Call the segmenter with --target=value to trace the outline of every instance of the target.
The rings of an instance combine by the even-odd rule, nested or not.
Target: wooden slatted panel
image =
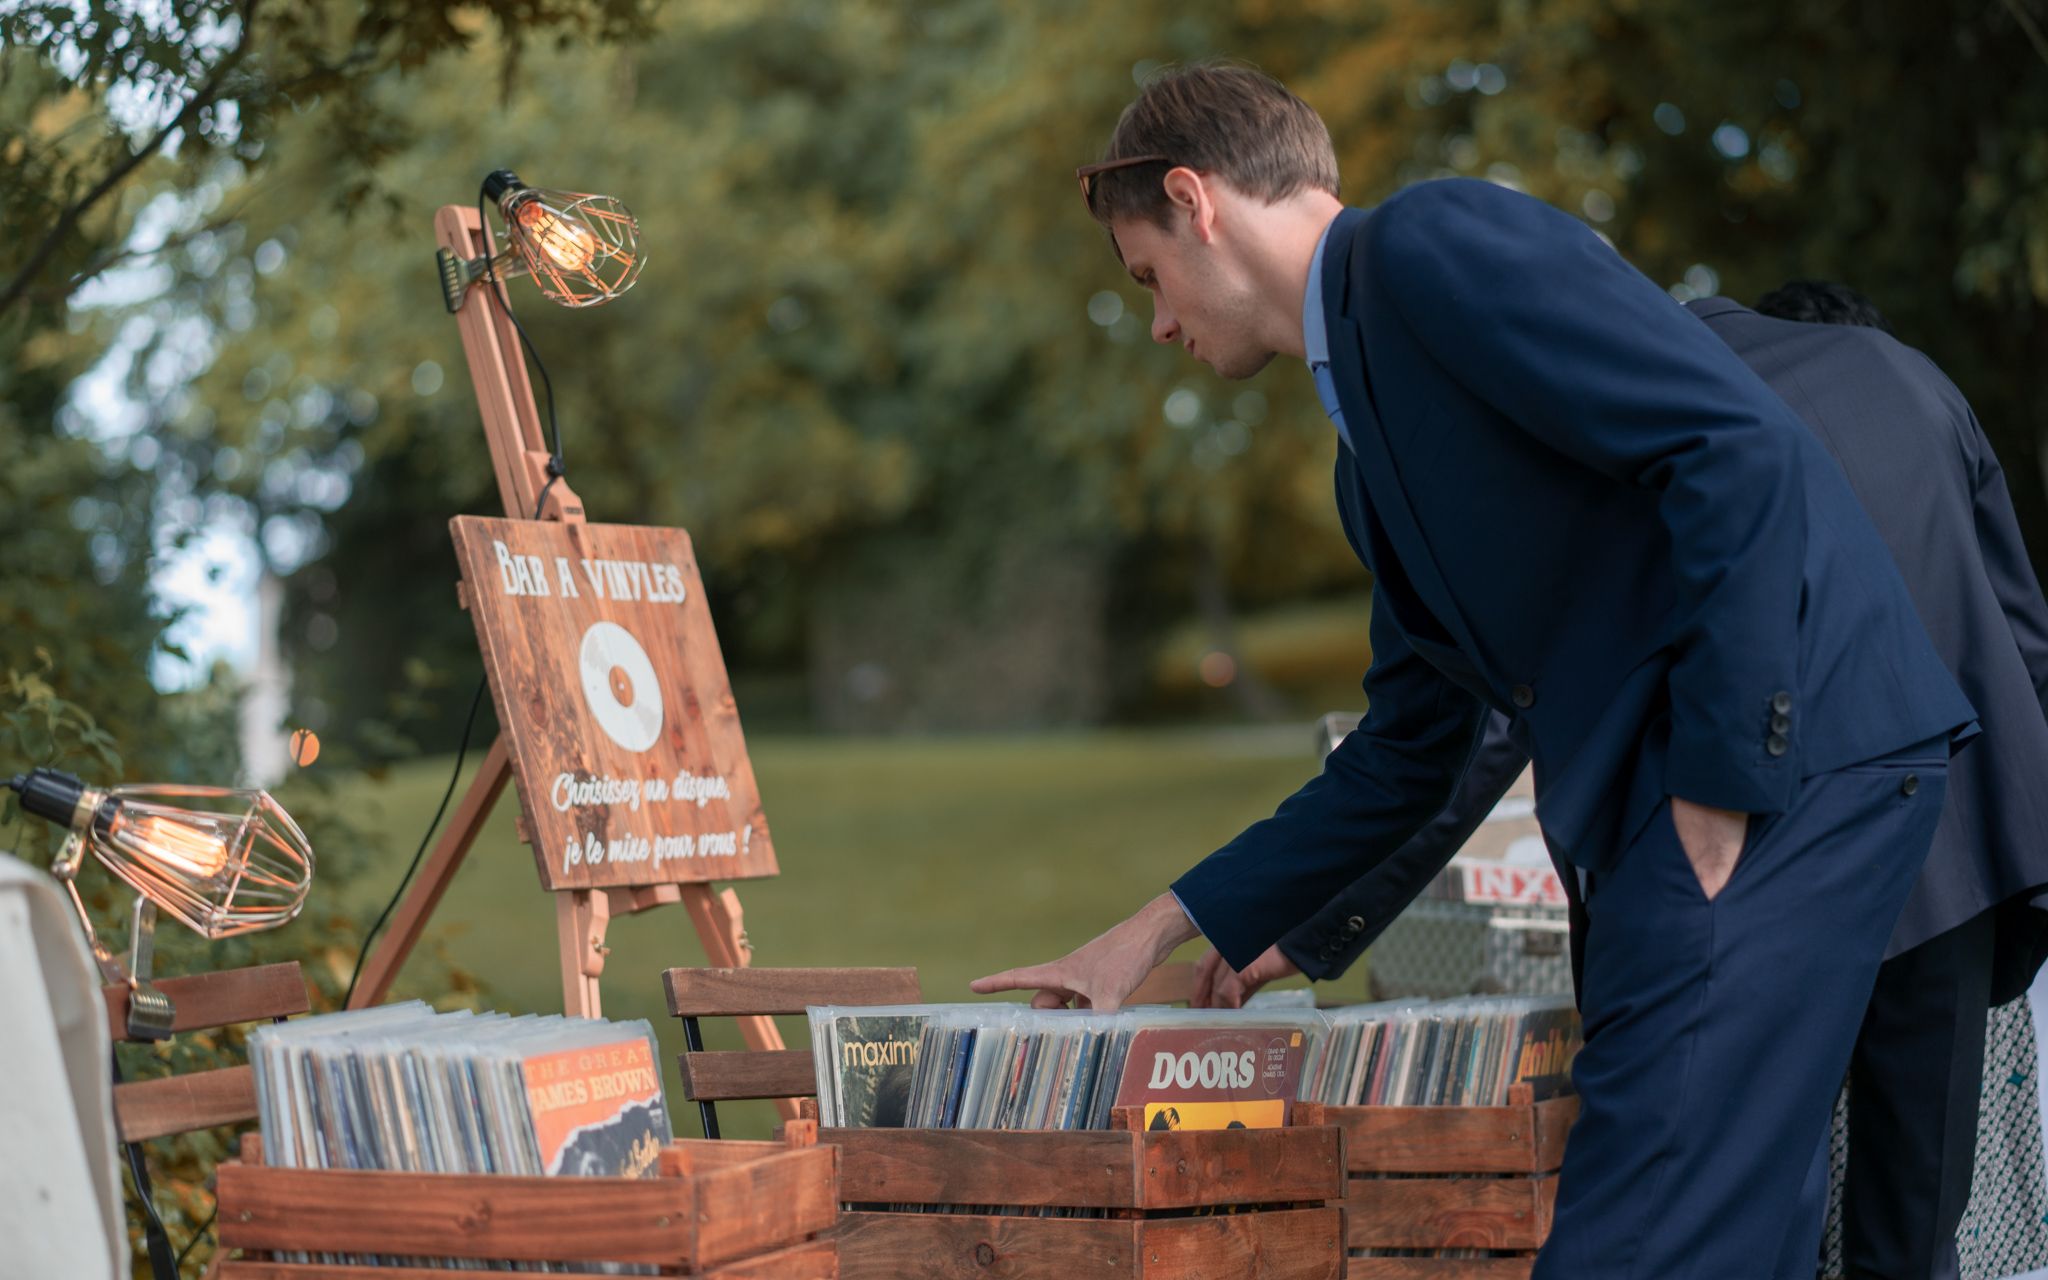
[[[1481,1259],[1393,1258],[1353,1257],[1349,1261],[1348,1280],[1530,1280],[1534,1257]]]
[[[1191,1218],[1146,1220],[1139,1223],[1140,1274],[1147,1280],[1234,1280],[1255,1276],[1262,1280],[1339,1280],[1346,1275],[1346,1261],[1341,1243],[1343,1217],[1335,1207]]]
[[[1138,1135],[1103,1131],[1052,1132],[900,1129],[825,1129],[819,1140],[842,1148],[841,1195],[846,1202],[1122,1208],[1139,1207]]]
[[[824,1238],[736,1262],[701,1273],[703,1280],[836,1280],[838,1273],[836,1241]],[[217,1280],[452,1280],[477,1273],[415,1268],[382,1268],[290,1263],[253,1260],[228,1260],[221,1265]]]
[[[1123,1002],[1125,1006],[1144,1004],[1186,1004],[1192,996],[1194,983],[1194,965],[1190,962],[1171,962],[1157,966]]]
[[[664,971],[663,979],[671,1015],[680,1016],[801,1015],[809,1005],[865,1006],[921,1003],[921,990],[915,968],[677,968]]]
[[[816,1094],[816,1070],[809,1050],[778,1050],[770,1051],[713,1051],[678,1055],[686,1098],[696,1101],[722,1101],[806,1096]]]
[[[838,1202],[837,1152],[829,1147],[793,1150],[693,1176],[689,1181],[695,1193],[696,1248],[694,1264],[704,1269],[745,1258],[829,1230],[836,1222]]]
[[[842,1213],[836,1234],[841,1280],[960,1280],[969,1276],[1103,1280],[1136,1280],[1142,1274],[1138,1257],[1138,1220],[1089,1220],[938,1214],[853,1213]]]
[[[173,1033],[213,1028],[239,1023],[305,1014],[309,1009],[307,990],[298,962],[282,963],[157,980],[156,985],[174,1004]],[[118,984],[102,987],[112,1036],[117,1041],[127,1041],[128,987]]]
[[[825,1238],[726,1265],[704,1273],[704,1280],[835,1280],[839,1275],[837,1243]]]
[[[136,1142],[222,1125],[241,1123],[255,1118],[256,1106],[252,1072],[245,1065],[177,1076],[120,1084],[113,1089],[113,1103],[121,1141]]]
[[[1340,1200],[1346,1193],[1342,1130],[1326,1128],[1254,1129],[1143,1133],[1140,1206],[1149,1210],[1218,1205]]]
[[[556,1261],[598,1260],[676,1265],[692,1256],[696,1229],[694,1200],[688,1180],[659,1177],[641,1180],[413,1174],[271,1168],[230,1162],[218,1166],[219,1236],[222,1249],[383,1252],[404,1256]]]
[[[1537,1249],[1549,1235],[1556,1190],[1555,1177],[1529,1178],[1369,1178],[1353,1180],[1344,1206],[1348,1212],[1348,1244],[1354,1248],[1476,1248],[1502,1250]]]
[[[1488,1107],[1418,1107],[1398,1106],[1334,1107],[1309,1102],[1296,1105],[1293,1122],[1300,1125],[1337,1125],[1345,1129],[1347,1160],[1351,1172],[1388,1173],[1551,1173],[1561,1167],[1566,1134],[1579,1109],[1575,1096],[1518,1106]]]

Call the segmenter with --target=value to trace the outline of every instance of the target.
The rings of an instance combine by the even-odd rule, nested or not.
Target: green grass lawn
[[[1131,912],[1203,855],[1270,810],[1317,767],[1307,724],[1274,729],[1115,731],[986,737],[864,738],[760,736],[749,742],[781,868],[777,879],[737,883],[757,965],[917,966],[927,1000],[971,1000],[967,980],[998,969],[1055,957]],[[430,930],[453,962],[484,981],[486,1006],[515,1012],[560,1010],[553,908],[511,823],[516,804],[509,793],[439,907]],[[603,990],[606,1016],[652,1021],[668,1061],[671,1110],[679,1134],[696,1133],[696,1112],[683,1098],[672,1055],[682,1048],[681,1029],[664,1012],[659,974],[666,967],[703,963],[702,951],[680,906],[613,921]],[[343,888],[329,905],[354,909],[388,897],[446,782],[449,759],[429,759],[398,769],[386,783],[362,783],[359,811],[376,837],[375,869]],[[772,1120],[765,1106],[721,1109],[730,1136],[760,1136]],[[401,973],[393,997],[447,998],[426,986],[432,966]],[[1328,998],[1364,999],[1363,966],[1330,987]],[[709,1047],[739,1047],[736,1032],[707,1027]],[[792,1047],[807,1043],[800,1018],[784,1022]]]

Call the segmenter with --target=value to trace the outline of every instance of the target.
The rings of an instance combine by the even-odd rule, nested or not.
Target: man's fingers
[[[1005,991],[1035,988],[1055,989],[1059,985],[1051,972],[1052,965],[1037,965],[1016,968],[970,981],[970,990],[978,994],[987,994]]]
[[[1041,989],[1031,998],[1030,1007],[1037,1009],[1066,1009],[1071,993],[1055,989]]]
[[[1196,1008],[1213,1007],[1216,991],[1216,978],[1223,964],[1220,953],[1211,948],[1195,963],[1190,1002],[1190,1006]]]

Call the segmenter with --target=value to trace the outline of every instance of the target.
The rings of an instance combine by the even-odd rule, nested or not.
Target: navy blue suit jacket
[[[1966,729],[1973,712],[1934,652],[1886,551],[1833,462],[1785,404],[1716,337],[1574,218],[1493,184],[1455,179],[1412,187],[1372,212],[1344,211],[1329,231],[1322,284],[1334,379],[1356,454],[1340,448],[1336,487],[1347,535],[1375,578],[1367,717],[1294,797],[1175,882],[1176,894],[1227,961],[1239,968],[1407,840],[1443,808],[1473,746],[1485,707],[1504,711],[1535,763],[1539,818],[1552,845],[1585,867],[1604,867],[1666,795],[1758,814],[1788,809],[1803,778]]]
[[[1802,324],[1766,318],[1723,297],[1688,306],[1792,407],[1834,457],[1892,555],[1938,654],[1978,711],[1983,734],[1952,762],[1944,811],[1921,879],[1894,930],[1888,954],[1895,955],[1994,908],[2000,908],[1993,996],[2010,998],[2026,988],[2040,964],[2048,916],[2029,903],[2048,886],[2048,640],[2048,605],[2026,553],[2001,467],[1965,399],[1929,359],[1876,329]],[[1339,974],[1448,863],[1528,762],[1503,717],[1493,716],[1450,804],[1406,845],[1281,941],[1282,950],[1313,978]]]

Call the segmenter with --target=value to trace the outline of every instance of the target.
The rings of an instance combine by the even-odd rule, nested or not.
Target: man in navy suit
[[[1851,1063],[1849,1160],[1844,1201],[1844,1255],[1851,1279],[1957,1275],[1956,1231],[1970,1196],[1988,1008],[2018,997],[2032,981],[2048,916],[2033,906],[2048,878],[2048,663],[2048,606],[2027,556],[1998,459],[1962,396],[1927,358],[1892,340],[1878,311],[1853,290],[1818,282],[1793,282],[1761,298],[1754,312],[1722,297],[1688,304],[1690,309],[1795,409],[1837,460],[1892,553],[1938,652],[1981,715],[1983,736],[1951,765],[1946,805],[1922,876],[1893,932]],[[1212,950],[1198,965],[1196,1004],[1235,1005],[1268,981],[1297,972],[1324,980],[1341,973],[1448,862],[1528,763],[1504,716],[1493,715],[1449,806],[1405,846],[1237,975]]]
[[[1507,714],[1536,767],[1539,818],[1550,841],[1590,874],[1584,1046],[1573,1071],[1581,1101],[1538,1277],[1797,1275],[1781,1257],[1885,944],[1929,849],[1952,747],[1975,732],[1972,709],[1940,663],[1885,549],[1835,465],[1795,416],[1728,348],[1574,218],[1485,182],[1445,181],[1414,186],[1370,213],[1341,207],[1329,135],[1315,113],[1271,79],[1239,67],[1194,67],[1155,78],[1126,111],[1083,189],[1129,272],[1155,296],[1154,338],[1179,343],[1226,377],[1249,377],[1281,352],[1307,359],[1339,436],[1337,497],[1353,547],[1375,575],[1368,718],[1328,757],[1322,774],[1123,923],[1059,960],[977,980],[977,991],[1035,988],[1034,1004],[1116,1007],[1177,944],[1204,933],[1234,967],[1246,964],[1443,809],[1490,708]]]

